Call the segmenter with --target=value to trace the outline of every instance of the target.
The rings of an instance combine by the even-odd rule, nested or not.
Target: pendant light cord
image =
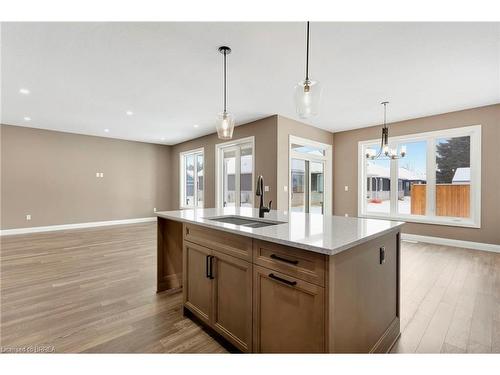
[[[224,101],[223,105],[224,109],[224,113],[226,113],[226,93],[227,89],[226,78],[226,52],[224,49],[223,58],[224,72],[223,76],[224,84],[224,88],[223,101]]]
[[[383,103],[384,107],[384,128],[386,128],[387,127],[386,122],[386,108],[387,102],[385,102]]]
[[[309,79],[308,71],[309,67],[309,21],[307,21],[306,36],[306,79],[307,82]]]

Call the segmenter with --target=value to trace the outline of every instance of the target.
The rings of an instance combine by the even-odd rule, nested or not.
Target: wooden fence
[[[470,185],[446,184],[436,184],[436,215],[439,216],[462,217],[470,217]],[[411,186],[411,214],[420,215],[425,215],[426,203],[426,184],[415,184]]]

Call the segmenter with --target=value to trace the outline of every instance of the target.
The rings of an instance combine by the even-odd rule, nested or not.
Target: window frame
[[[220,180],[223,175],[223,167],[222,163],[223,159],[223,150],[230,148],[237,147],[238,149],[237,155],[240,163],[236,163],[236,169],[237,173],[240,173],[241,161],[240,155],[241,145],[249,143],[251,144],[252,152],[252,183],[251,181],[252,189],[252,208],[255,207],[255,155],[255,137],[253,136],[236,139],[226,142],[215,144],[215,171],[216,197],[215,201],[217,208],[223,208],[223,182]],[[241,190],[238,182],[237,186],[239,191],[239,195],[241,195]],[[240,208],[242,207],[235,204],[235,208]],[[241,197],[239,196],[237,200],[239,202]],[[239,179],[235,180],[239,182]]]
[[[179,176],[180,174],[179,182],[180,180],[179,193],[180,193],[179,198],[180,199],[179,204],[180,209],[188,209],[205,208],[205,197],[203,197],[202,206],[198,208],[198,181],[197,160],[197,156],[200,155],[202,156],[204,177],[203,182],[203,193],[205,193],[205,186],[206,182],[205,175],[205,168],[204,147],[186,151],[184,151],[179,153]],[[186,174],[185,167],[185,157],[193,154],[194,158],[195,167],[194,188],[194,202],[195,202],[193,206],[189,206],[185,204],[186,200],[185,192],[185,178]]]
[[[396,220],[419,223],[464,227],[481,228],[481,142],[481,124],[461,127],[392,137],[389,138],[390,147],[394,147],[398,144],[422,141],[427,141],[426,168],[427,188],[426,195],[426,215],[420,215],[402,214],[397,212],[398,176],[398,160],[390,160],[390,178],[391,184],[390,197],[390,210],[389,214],[379,213],[369,213],[365,210],[367,205],[365,191],[367,182],[365,150],[367,146],[380,143],[380,139],[373,139],[358,142],[358,217],[369,218]],[[443,216],[436,216],[436,140],[442,138],[470,136],[470,218]]]

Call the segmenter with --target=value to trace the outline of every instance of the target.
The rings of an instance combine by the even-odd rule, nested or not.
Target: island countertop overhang
[[[197,208],[193,209],[156,212],[157,217],[164,219],[199,225],[204,227],[280,244],[327,255],[334,255],[387,233],[400,230],[404,222],[396,221],[315,214],[311,214],[273,210],[262,219],[258,218],[258,209],[252,208]],[[280,221],[285,223],[265,227],[255,228],[214,221],[209,219],[223,216],[239,216],[251,219]]]

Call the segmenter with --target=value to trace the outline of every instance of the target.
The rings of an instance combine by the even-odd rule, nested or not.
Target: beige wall
[[[482,202],[481,213],[481,228],[477,229],[426,224],[407,223],[404,228],[404,232],[421,235],[443,237],[460,240],[489,243],[500,244],[500,104],[460,111],[389,124],[390,136],[396,136],[473,125],[482,125],[482,170],[481,193]],[[334,214],[357,216],[358,182],[358,159],[357,155],[358,141],[379,138],[381,129],[377,126],[355,130],[335,133],[334,142]],[[345,185],[349,185],[349,192],[344,191]]]
[[[213,134],[172,146],[164,146],[28,128],[1,125],[1,229],[135,218],[152,216],[152,209],[165,210],[179,208],[179,152],[205,147],[205,207],[215,207],[215,145],[222,142]],[[288,185],[288,144],[289,134],[333,145],[333,214],[357,216],[358,179],[357,162],[358,141],[379,138],[380,126],[332,134],[284,117],[276,115],[236,127],[233,139],[255,136],[255,173],[263,175],[270,190],[266,195],[266,201],[273,200],[273,208],[288,209],[288,194],[282,187]],[[500,244],[499,216],[500,208],[500,104],[390,124],[390,134],[394,136],[478,124],[482,124],[482,217],[480,229],[409,223],[403,230],[408,233],[489,243]],[[95,178],[95,172],[104,172],[104,179]],[[25,221],[25,214],[32,214],[32,221]],[[349,192],[344,191],[344,185],[349,185]]]
[[[284,190],[284,186],[288,187],[289,181],[289,136],[292,135],[327,144],[332,145],[334,137],[333,133],[307,125],[302,123],[282,116],[278,116],[277,147],[278,160],[277,165],[277,172],[278,192],[277,194],[278,204],[277,208],[283,210],[288,210],[288,192]]]
[[[150,144],[21,127],[1,125],[1,228],[4,229],[147,217],[153,216],[153,208],[165,210],[170,208],[170,192],[168,188],[170,157],[170,147]],[[104,172],[104,178],[96,178],[96,172]],[[32,221],[25,221],[26,214],[32,214]]]
[[[265,193],[266,206],[270,200],[273,200],[273,207],[276,208],[276,164],[277,152],[276,148],[277,128],[277,117],[276,115],[235,127],[233,135],[233,139],[238,139],[253,136],[255,137],[255,176],[263,175],[265,184],[270,187],[270,191]],[[216,144],[225,142],[218,139],[217,134],[215,133],[179,144],[172,147],[171,175],[172,209],[179,209],[179,156],[180,152],[192,150],[197,148],[204,147],[205,171],[205,181],[204,204],[206,208],[215,207],[215,148]],[[254,196],[254,204],[258,206],[257,200]]]

